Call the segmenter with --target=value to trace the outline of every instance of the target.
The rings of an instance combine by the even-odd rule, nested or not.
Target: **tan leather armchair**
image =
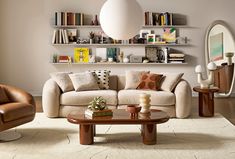
[[[26,123],[31,121],[34,119],[36,111],[35,102],[32,96],[28,93],[18,88],[6,85],[0,84],[0,88],[3,88],[9,100],[9,102],[1,104],[0,105],[0,132]]]

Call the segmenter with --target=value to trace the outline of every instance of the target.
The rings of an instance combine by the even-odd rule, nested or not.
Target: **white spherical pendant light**
[[[134,37],[134,36],[138,34],[142,26],[143,26],[144,18],[143,12],[141,7],[137,1],[135,0],[107,0],[104,4],[101,10],[100,15],[100,23],[103,30],[108,36],[116,40],[127,40]]]

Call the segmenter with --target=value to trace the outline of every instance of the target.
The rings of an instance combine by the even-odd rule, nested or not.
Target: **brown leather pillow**
[[[6,94],[4,88],[0,87],[0,104],[8,103],[9,101],[9,99]]]
[[[138,89],[157,90],[155,91],[160,90],[160,82],[163,76],[162,74],[157,74],[145,73],[141,75],[141,79],[140,83],[137,88]]]

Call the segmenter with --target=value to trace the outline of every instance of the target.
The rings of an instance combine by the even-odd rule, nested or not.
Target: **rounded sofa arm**
[[[42,103],[43,111],[47,117],[51,118],[58,117],[59,115],[60,97],[61,92],[59,87],[55,81],[51,79],[50,79],[46,81],[43,88],[42,99]]]
[[[181,80],[177,85],[174,92],[175,93],[176,101],[175,107],[176,111],[176,117],[179,118],[186,118],[191,115],[192,101],[192,91],[190,85],[187,81],[183,80]]]

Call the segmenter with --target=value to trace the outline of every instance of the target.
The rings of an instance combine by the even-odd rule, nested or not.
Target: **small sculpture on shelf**
[[[90,44],[93,44],[95,39],[95,32],[90,32],[89,34]]]
[[[204,71],[201,65],[197,65],[195,68],[195,72],[197,73],[197,77],[198,83],[199,83],[201,88],[203,89],[204,88],[210,88],[210,86],[213,86],[214,82],[214,71],[215,71],[217,67],[215,63],[214,62],[210,62],[207,66],[207,67],[209,71],[208,79],[203,79],[202,75],[202,71],[203,73]]]
[[[150,100],[151,95],[149,94],[143,93],[139,95],[140,99],[139,97],[140,106],[142,107],[140,113],[145,114],[149,114],[150,112],[150,108],[151,104],[150,106],[151,98]]]
[[[234,55],[234,53],[232,52],[228,52],[226,53],[225,54],[226,58],[227,56],[227,65],[230,65],[228,66],[232,65],[232,58]]]

